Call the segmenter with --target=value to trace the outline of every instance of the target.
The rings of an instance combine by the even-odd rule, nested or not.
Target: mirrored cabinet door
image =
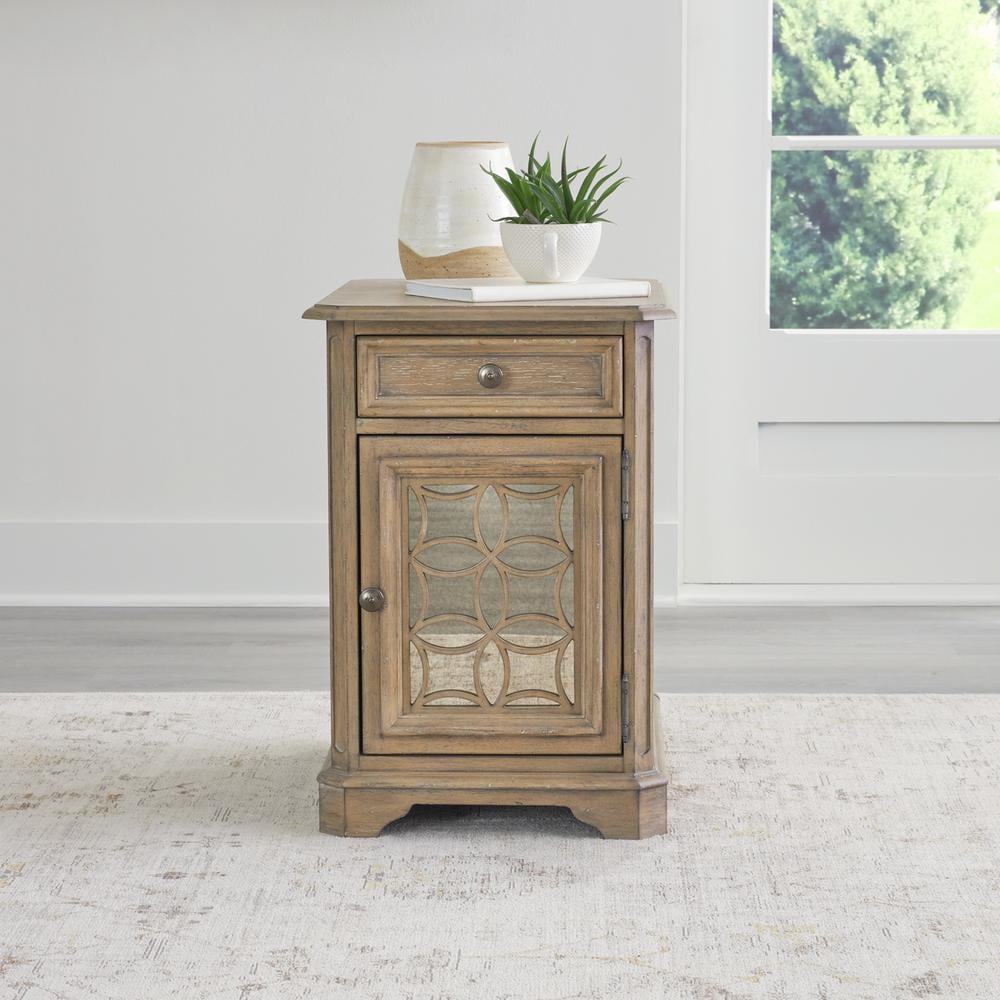
[[[611,437],[489,438],[372,437],[361,440],[361,552],[363,592],[360,599],[364,752],[483,753],[614,753],[620,751],[620,440]]]

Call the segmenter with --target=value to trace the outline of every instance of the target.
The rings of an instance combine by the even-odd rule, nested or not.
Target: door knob
[[[478,372],[478,380],[483,387],[490,388],[495,388],[501,386],[503,379],[503,371],[498,365],[491,363],[482,365]]]
[[[359,596],[359,604],[362,609],[369,612],[377,612],[383,609],[385,602],[385,596],[383,591],[377,587],[370,587],[362,590]]]

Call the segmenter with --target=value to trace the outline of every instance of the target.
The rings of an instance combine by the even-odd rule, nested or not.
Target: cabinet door
[[[361,575],[363,587],[377,587],[385,594],[382,610],[361,612],[364,753],[547,754],[620,752],[621,601],[621,440],[613,437],[391,437],[360,439]]]

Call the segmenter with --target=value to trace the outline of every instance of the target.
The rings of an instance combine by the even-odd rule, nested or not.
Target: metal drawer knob
[[[359,596],[359,604],[362,609],[369,612],[377,612],[383,609],[385,602],[385,596],[383,591],[377,587],[370,587],[362,590]]]
[[[502,384],[503,378],[503,371],[498,365],[490,363],[482,365],[478,372],[478,380],[481,385],[487,388],[497,388]]]

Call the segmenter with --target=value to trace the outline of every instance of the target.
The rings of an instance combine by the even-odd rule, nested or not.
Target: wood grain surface
[[[651,294],[644,298],[562,300],[557,302],[514,302],[481,304],[454,302],[405,294],[405,281],[401,279],[360,279],[348,282],[305,311],[302,318],[324,320],[428,320],[441,319],[453,322],[480,320],[525,320],[531,322],[568,321],[584,322],[605,320],[630,321],[669,319],[677,317],[660,283],[651,279]]]
[[[489,337],[438,338],[434,337],[362,337],[357,338],[358,413],[360,417],[516,416],[521,417],[620,417],[622,413],[622,343],[620,337],[555,338]],[[479,382],[478,374],[483,365],[497,365],[503,372],[500,385],[488,388]]]

